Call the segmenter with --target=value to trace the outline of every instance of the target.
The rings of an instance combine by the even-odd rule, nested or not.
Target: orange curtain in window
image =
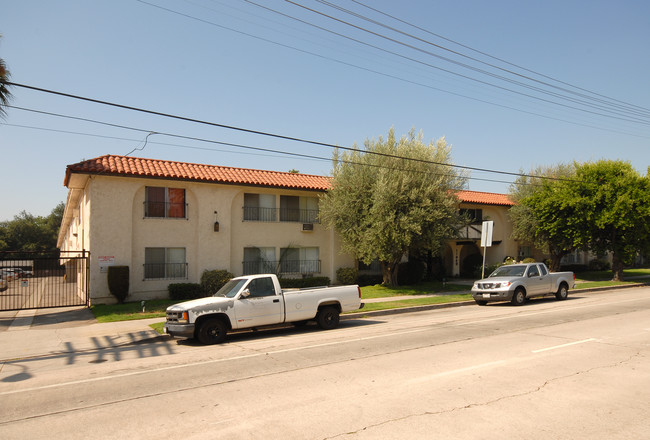
[[[185,218],[185,190],[176,188],[168,188],[168,199],[169,203],[168,208],[168,217],[175,218]]]

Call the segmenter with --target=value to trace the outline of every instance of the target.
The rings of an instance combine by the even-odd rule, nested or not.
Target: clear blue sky
[[[294,1],[374,32],[370,34],[281,0],[253,0],[286,16],[241,0],[146,0],[152,4],[131,0],[4,1],[0,9],[0,53],[17,83],[223,124],[345,146],[383,135],[393,126],[399,136],[415,127],[429,141],[445,136],[457,165],[513,172],[562,162],[613,159],[628,160],[644,175],[650,163],[650,48],[650,2],[645,0],[475,1],[441,0],[361,1],[401,22],[349,0],[330,0],[335,4],[410,35],[399,33],[313,0]],[[14,87],[12,106],[94,120],[141,129],[136,131],[8,108],[8,117],[0,124],[1,177],[0,220],[7,220],[22,211],[45,216],[68,195],[63,183],[66,165],[107,154],[126,154],[141,147],[149,130],[330,158],[332,149],[153,116]],[[268,154],[155,134],[133,156],[283,171],[297,168],[300,172],[329,175],[331,162]],[[508,184],[477,179],[512,181],[512,176],[473,172],[468,187],[473,190],[508,193]],[[526,87],[453,64],[433,54],[524,83]],[[433,46],[438,45],[522,75],[517,76]],[[546,95],[529,87],[546,89],[562,96]],[[561,88],[552,88],[529,79],[534,78]],[[500,58],[490,58],[471,49]]]

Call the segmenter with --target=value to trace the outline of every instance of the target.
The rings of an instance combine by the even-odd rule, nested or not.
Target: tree
[[[9,101],[12,96],[6,84],[10,77],[10,73],[6,66],[5,61],[0,57],[0,118],[4,118],[6,115],[5,105],[8,105]]]
[[[15,216],[13,220],[9,221],[0,222],[0,250],[27,251],[51,251],[56,250],[57,238],[63,215],[65,204],[62,202],[52,210],[49,216],[45,217],[39,216],[34,216],[24,211]]]
[[[632,264],[637,254],[648,247],[650,240],[650,178],[639,174],[629,162],[604,160],[598,162],[581,164],[576,167],[576,180],[566,183],[567,209],[571,210],[573,217],[570,225],[573,230],[575,247],[580,248],[587,246],[596,254],[612,253],[612,263],[613,279],[617,281],[623,280],[623,267]]]
[[[445,240],[456,235],[456,227],[459,223],[455,191],[465,186],[466,178],[451,167],[450,150],[443,137],[435,143],[425,144],[421,133],[416,135],[414,130],[397,141],[392,128],[385,141],[381,136],[377,141],[365,140],[365,149],[346,152],[335,151],[334,158],[332,189],[321,198],[320,217],[323,223],[337,231],[341,238],[343,251],[353,255],[368,265],[374,260],[381,261],[384,285],[397,285],[398,265],[403,256],[413,247],[426,247],[438,253]]]
[[[560,271],[560,259],[574,250],[574,244],[565,218],[559,214],[565,201],[565,197],[558,189],[561,182],[575,178],[575,166],[561,164],[553,167],[540,167],[530,172],[528,176],[519,176],[510,188],[510,196],[515,204],[509,211],[509,216],[513,225],[513,238],[522,242],[532,243],[535,247],[549,254],[551,258],[550,270],[555,271]]]

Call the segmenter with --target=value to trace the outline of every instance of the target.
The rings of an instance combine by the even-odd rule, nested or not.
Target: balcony
[[[465,240],[481,240],[482,230],[482,224],[473,224],[466,226],[459,229],[459,238]]]
[[[298,274],[303,275],[307,275],[321,272],[321,260],[286,260],[284,261],[243,261],[243,275],[249,275],[267,273],[277,273],[285,275],[294,275]]]
[[[251,207],[243,206],[243,221],[274,222],[278,221],[283,222],[308,223],[320,223],[319,218],[319,211],[317,210],[300,209],[270,208]]]

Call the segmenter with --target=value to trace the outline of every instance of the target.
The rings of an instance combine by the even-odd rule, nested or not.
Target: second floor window
[[[459,211],[460,215],[464,217],[469,219],[472,224],[478,224],[482,223],[483,219],[482,214],[482,209],[460,209]]]
[[[290,222],[313,223],[318,223],[318,199],[315,197],[283,196],[280,196],[280,221]]]
[[[276,199],[275,195],[269,194],[264,194],[244,193],[244,208],[243,219],[246,221],[251,221],[276,222]]]
[[[185,189],[179,188],[155,187],[146,187],[145,198],[145,217],[152,218],[186,218],[186,208]]]

